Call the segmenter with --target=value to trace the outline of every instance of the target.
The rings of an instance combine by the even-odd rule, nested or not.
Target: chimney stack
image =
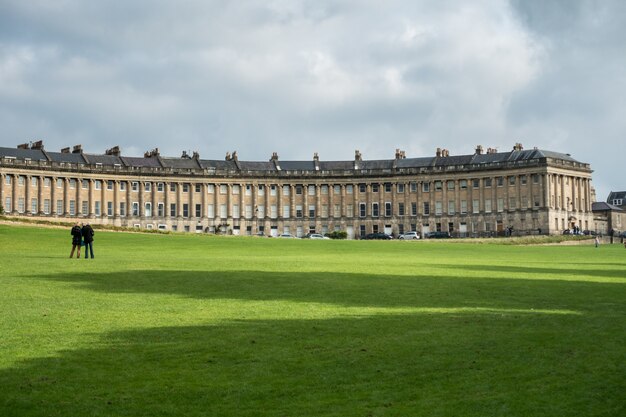
[[[83,145],[79,144],[74,146],[73,147],[72,153],[83,153],[82,146]]]
[[[483,153],[483,146],[481,145],[477,145],[477,146],[475,150],[475,154],[478,155],[482,155]]]

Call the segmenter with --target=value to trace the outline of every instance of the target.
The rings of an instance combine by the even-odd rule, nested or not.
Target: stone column
[[[38,214],[43,215],[44,213],[44,192],[43,194],[44,186],[44,177],[39,175],[38,180]],[[0,199],[1,197],[1,191],[0,193]]]
[[[114,218],[119,218],[120,214],[119,209],[119,180],[114,180],[114,184],[113,185],[114,189],[113,204],[113,210]]]

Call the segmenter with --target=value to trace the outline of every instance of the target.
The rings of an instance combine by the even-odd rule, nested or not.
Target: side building
[[[191,156],[184,151],[180,158],[161,156],[157,148],[145,153],[143,157],[125,157],[117,146],[101,154],[86,154],[80,145],[54,152],[45,150],[42,141],[11,148],[0,148],[0,200],[7,215],[69,221],[79,221],[140,228],[242,235],[291,233],[300,236],[310,232],[326,233],[336,230],[347,231],[349,238],[359,238],[367,233],[382,232],[396,235],[409,231],[449,231],[453,236],[466,237],[491,236],[508,232],[515,234],[555,234],[577,225],[582,231],[593,227],[591,171],[589,164],[577,161],[567,154],[535,149],[525,150],[517,143],[509,153],[477,147],[473,155],[452,156],[446,149],[438,149],[433,157],[406,158],[404,151],[396,150],[394,159],[364,160],[358,150],[351,161],[321,161],[316,153],[311,161],[281,161],[275,152],[267,162],[239,161],[236,151],[222,160],[204,160],[195,151]]]

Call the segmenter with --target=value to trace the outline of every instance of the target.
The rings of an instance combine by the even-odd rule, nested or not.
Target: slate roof
[[[613,191],[615,192],[610,192],[610,193],[607,199],[607,202],[611,202],[615,199],[619,199],[626,200],[626,191]]]
[[[175,169],[210,169],[231,171],[236,170],[267,172],[276,171],[274,162],[268,161],[203,160],[197,158],[179,157],[134,157],[73,153],[50,152],[37,149],[24,149],[0,147],[0,157],[12,157],[17,159],[48,160],[55,162],[60,162],[94,164],[98,163],[106,166],[110,166],[118,164],[124,166],[158,168],[163,167]],[[508,152],[490,153],[466,155],[454,155],[443,157],[423,157],[398,159],[366,160],[356,161],[357,170],[383,170],[415,168],[440,167],[467,165],[501,163],[550,158],[579,163],[568,154],[536,149],[528,150],[515,150]],[[315,171],[316,165],[313,160],[303,161],[289,161],[277,160],[282,171]],[[324,171],[341,170],[355,170],[355,164],[354,160],[346,161],[318,161],[319,169]],[[609,197],[612,198],[626,198],[626,192],[622,192],[625,197]]]
[[[593,202],[592,205],[592,211],[610,211],[608,210],[615,211],[623,211],[620,207],[604,202]]]

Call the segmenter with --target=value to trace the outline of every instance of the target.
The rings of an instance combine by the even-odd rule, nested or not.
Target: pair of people
[[[91,253],[91,258],[94,259],[93,248],[93,241],[94,231],[92,227],[87,223],[81,227],[78,222],[71,228],[72,244],[72,248],[70,258],[72,258],[76,249],[77,258],[80,258],[80,252],[83,241],[85,245],[85,258],[87,259]]]

